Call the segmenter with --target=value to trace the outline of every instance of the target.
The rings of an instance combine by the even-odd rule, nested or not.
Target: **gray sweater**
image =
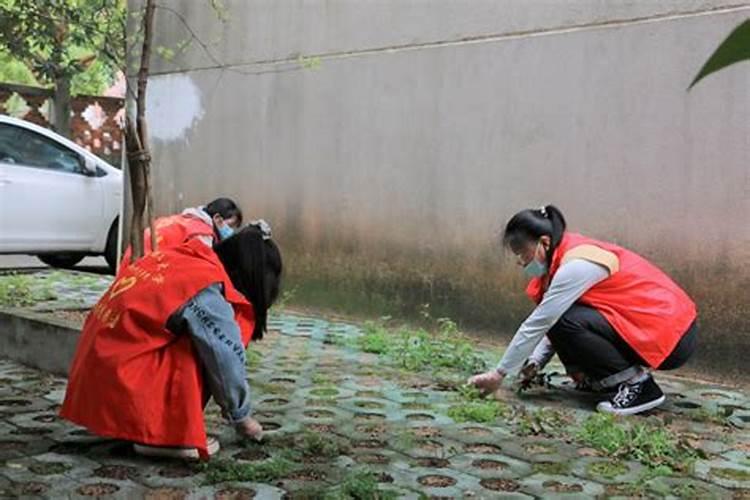
[[[573,259],[559,267],[540,303],[518,329],[497,367],[498,370],[510,375],[516,375],[527,359],[541,367],[545,365],[554,354],[554,350],[545,335],[559,319],[588,289],[610,276],[606,267],[583,259]]]

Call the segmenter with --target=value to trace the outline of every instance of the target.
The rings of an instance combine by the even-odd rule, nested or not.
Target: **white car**
[[[43,127],[4,115],[0,115],[0,254],[32,254],[53,267],[72,267],[87,255],[104,255],[110,267],[114,269],[117,257],[118,223],[122,200],[123,176],[121,171],[73,142]]]

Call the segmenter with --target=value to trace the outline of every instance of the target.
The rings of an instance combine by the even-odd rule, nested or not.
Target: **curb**
[[[63,320],[50,318],[31,311],[0,308],[0,353],[5,357],[31,367],[36,368],[57,375],[67,377],[69,366],[73,359],[81,329],[77,325]]]

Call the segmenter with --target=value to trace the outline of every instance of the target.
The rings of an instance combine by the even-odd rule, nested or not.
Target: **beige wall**
[[[750,64],[740,64],[712,76],[688,93],[686,87],[717,43],[750,12],[741,2],[699,1],[439,1],[273,1],[228,1],[228,24],[221,24],[202,2],[165,2],[181,12],[213,56],[195,44],[173,61],[157,63],[149,101],[159,211],[170,212],[224,193],[239,199],[250,216],[269,218],[287,254],[290,281],[298,284],[297,301],[379,313],[414,311],[417,303],[430,302],[434,309],[472,324],[508,333],[522,320],[526,308],[517,269],[497,251],[496,232],[517,209],[555,202],[565,213],[572,229],[615,241],[642,253],[670,272],[698,301],[704,328],[701,361],[727,370],[750,345]],[[159,43],[168,47],[185,37],[181,22],[167,11],[158,12]],[[307,70],[298,63],[299,53],[316,59]]]

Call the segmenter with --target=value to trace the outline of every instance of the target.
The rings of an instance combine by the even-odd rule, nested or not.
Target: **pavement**
[[[34,256],[22,255],[0,255],[0,271],[9,271],[13,270],[28,271],[35,269],[50,269],[49,267]],[[109,273],[109,269],[104,257],[86,257],[78,264],[73,268],[77,270],[100,274],[105,274]]]
[[[750,397],[740,390],[673,377],[658,377],[668,402],[648,416],[617,420],[612,429],[627,429],[644,423],[656,434],[666,432],[680,449],[689,449],[694,459],[667,472],[651,463],[661,451],[650,447],[639,454],[618,455],[581,440],[582,430],[591,425],[595,398],[574,394],[561,377],[551,377],[551,386],[539,387],[520,396],[507,389],[498,394],[503,414],[486,422],[464,421],[454,411],[477,402],[466,403],[454,389],[427,373],[408,371],[382,356],[362,352],[357,341],[365,334],[362,325],[348,321],[286,311],[273,313],[265,340],[251,345],[247,368],[255,415],[267,429],[263,444],[240,441],[212,403],[205,414],[209,434],[218,437],[223,449],[207,463],[149,459],[137,456],[129,443],[96,437],[56,416],[65,391],[66,380],[0,358],[0,497],[70,498],[227,499],[254,498],[498,498],[750,498]],[[72,302],[90,304],[103,285],[99,277],[72,287],[77,273],[57,273],[52,281],[66,293],[56,299],[63,310]]]

